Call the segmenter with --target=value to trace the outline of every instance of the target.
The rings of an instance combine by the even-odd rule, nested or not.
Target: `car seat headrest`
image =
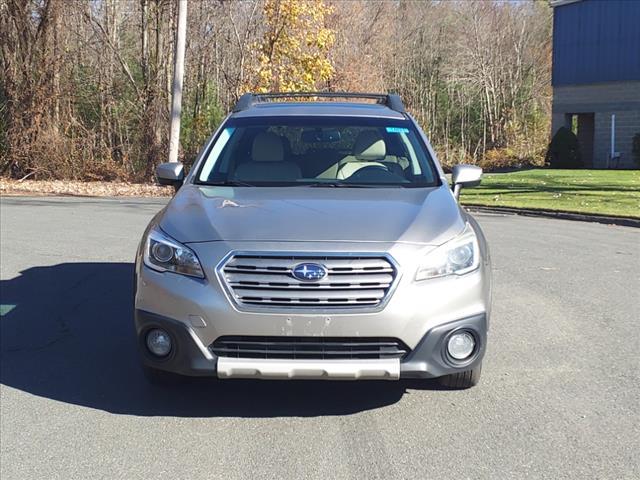
[[[262,132],[257,134],[253,141],[252,150],[252,158],[254,162],[271,161],[271,162],[278,161],[282,161],[284,158],[284,153],[282,139],[278,136],[269,132]]]
[[[383,160],[386,155],[386,145],[384,140],[378,131],[374,130],[366,130],[359,134],[354,145],[353,154],[358,160],[366,161],[379,160]]]

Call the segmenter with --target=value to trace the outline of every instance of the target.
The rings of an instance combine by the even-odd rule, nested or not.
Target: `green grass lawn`
[[[526,208],[632,217],[640,217],[640,170],[625,171],[607,170],[567,170],[535,169],[526,171],[498,174],[485,174],[479,187],[463,189],[461,199],[463,204],[489,206]]]

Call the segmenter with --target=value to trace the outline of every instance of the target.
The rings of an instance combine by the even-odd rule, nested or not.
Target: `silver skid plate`
[[[278,359],[251,359],[219,357],[217,364],[217,374],[220,379],[233,378],[290,379],[319,379],[342,380],[362,380],[367,379],[390,380],[398,380],[400,376],[400,359],[342,360],[316,360],[302,359],[298,360]]]

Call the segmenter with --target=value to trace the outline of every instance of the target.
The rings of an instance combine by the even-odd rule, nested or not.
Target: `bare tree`
[[[17,177],[151,180],[155,165],[167,158],[171,146],[174,159],[176,142],[170,142],[171,84],[177,70],[171,60],[179,22],[179,0],[0,0],[0,174]],[[322,25],[313,25],[333,42],[322,54],[328,61],[326,79],[313,85],[335,91],[396,90],[432,139],[442,161],[450,165],[464,160],[479,163],[496,161],[535,162],[542,159],[549,129],[550,105],[551,12],[547,2],[430,1],[354,1],[323,0],[330,8],[323,13]],[[284,5],[297,5],[297,1],[269,0],[192,2],[187,22],[190,35],[186,38],[179,157],[188,164],[243,90],[259,84],[261,46],[269,42],[269,24],[278,25],[280,20],[268,17]],[[307,44],[282,49],[275,62],[295,66]],[[285,32],[292,39],[305,28]],[[305,25],[299,18],[291,18],[290,25]]]

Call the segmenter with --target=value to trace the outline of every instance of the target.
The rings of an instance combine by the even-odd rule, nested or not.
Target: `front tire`
[[[475,368],[470,370],[459,372],[441,377],[439,379],[440,384],[448,388],[455,389],[466,389],[477,385],[481,376],[482,364],[480,364]]]

